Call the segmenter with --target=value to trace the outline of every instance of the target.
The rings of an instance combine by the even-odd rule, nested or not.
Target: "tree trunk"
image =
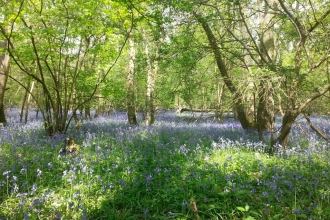
[[[283,148],[281,149],[285,150],[288,143],[290,133],[292,125],[297,117],[298,116],[297,111],[293,110],[287,110],[283,116],[281,128],[278,136],[276,140],[276,144],[278,144]]]
[[[207,37],[209,42],[209,44],[214,54],[215,60],[216,62],[221,75],[223,78],[225,84],[229,90],[230,92],[234,97],[235,106],[234,107],[234,111],[236,112],[238,120],[239,120],[243,129],[247,129],[254,128],[254,124],[253,115],[249,115],[246,113],[243,99],[242,94],[238,91],[233,82],[229,76],[227,69],[221,55],[220,50],[220,49],[217,44],[217,41],[212,31],[212,30],[206,20],[201,16],[199,12],[194,12],[194,15],[198,21],[202,26]]]
[[[20,113],[19,112],[20,118],[20,123],[24,122],[23,121],[23,118],[25,106],[27,101],[28,91],[29,90],[25,89],[24,96],[22,102]],[[27,88],[31,87],[30,86],[30,84],[28,84]]]
[[[243,87],[244,89],[242,93],[243,99],[245,106],[245,112],[249,117],[252,124],[252,129],[257,129],[257,94],[256,89],[255,76],[251,76],[250,72],[251,72],[250,66],[256,65],[256,60],[253,56],[248,49],[243,46],[241,54],[244,54],[242,58],[243,64],[245,67],[245,69],[242,69],[241,75],[243,82]],[[250,9],[243,7],[244,13],[236,14],[241,16],[241,18],[238,16],[237,20],[242,19],[243,22],[233,22],[232,26],[238,25],[239,34],[241,39],[249,39],[250,37],[249,31],[247,28],[248,25],[251,25],[248,20],[243,15],[247,14]],[[239,41],[242,41],[233,33],[232,35]],[[232,30],[235,28],[234,27],[226,28]]]
[[[81,126],[79,118],[77,112],[78,111],[77,106],[77,99],[78,101],[77,91],[78,90],[74,89],[73,95],[72,108],[73,120],[74,118],[75,126],[76,130],[79,130]]]
[[[265,78],[261,80],[259,87],[258,95],[259,101],[258,99],[257,114],[257,125],[259,136],[259,138],[262,142],[263,138],[263,133],[264,131],[269,132],[273,134],[274,124],[274,105],[273,90],[273,86],[270,78],[267,82],[267,78],[269,77],[265,77]],[[271,134],[272,138],[273,140],[273,137]]]
[[[265,131],[271,133],[271,142],[275,141],[274,140],[274,91],[273,86],[272,79],[267,72],[264,75],[260,76],[260,81],[258,87],[258,94],[257,117],[257,125],[259,138],[262,142],[263,139],[263,132]],[[275,48],[274,33],[274,29],[271,22],[275,14],[270,12],[271,9],[267,5],[275,6],[275,0],[269,0],[264,12],[260,19],[261,39],[260,48],[261,66],[267,66],[270,71],[277,71],[273,67],[276,59]],[[259,3],[261,11],[264,7],[264,1],[262,0]]]
[[[223,113],[222,104],[224,91],[225,85],[220,83],[219,81],[217,84],[217,102],[215,114],[215,118],[213,119],[217,120],[215,119],[219,120],[220,123],[223,123]]]
[[[147,126],[149,126],[153,124],[155,120],[155,116],[154,95],[155,83],[156,75],[158,71],[159,50],[160,44],[163,42],[162,37],[156,42],[155,55],[153,60],[151,60],[149,53],[149,40],[144,26],[143,28],[143,34],[145,45],[145,52],[147,64],[147,82],[146,103],[146,113],[145,122]]]
[[[25,124],[27,123],[28,119],[28,115],[30,104],[31,99],[32,95],[31,95],[33,91],[35,82],[33,80],[32,83],[29,89],[30,89],[27,99],[26,106],[25,116],[24,120]]]
[[[44,122],[45,130],[47,134],[47,136],[51,136],[53,135],[55,130],[54,127],[55,124],[54,123],[52,115],[52,110],[49,98],[46,95],[45,100],[45,110],[43,111],[44,117]]]
[[[133,34],[129,39],[129,68],[127,78],[127,112],[128,120],[129,124],[134,125],[138,124],[137,123],[136,115],[135,96],[135,85],[134,81],[135,71],[135,46],[133,38]]]
[[[7,53],[6,55],[7,43],[6,41],[0,41],[0,124],[5,125],[6,125],[6,121],[4,103],[4,98],[9,71],[9,56]]]
[[[91,111],[89,106],[87,106],[89,105],[85,106],[84,111],[85,109],[85,118],[86,120],[90,120],[91,118]]]

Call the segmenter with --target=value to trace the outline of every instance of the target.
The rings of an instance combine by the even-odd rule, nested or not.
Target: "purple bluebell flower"
[[[24,218],[24,220],[28,220],[29,218],[29,216],[27,212],[24,212],[23,216]]]
[[[40,199],[34,199],[32,205],[32,206],[36,206],[42,203]]]
[[[146,184],[149,185],[153,179],[153,175],[151,174],[149,174],[146,179]]]
[[[72,209],[74,206],[74,202],[70,202],[69,204],[69,208]]]
[[[293,212],[293,213],[297,215],[301,213],[299,209],[297,208],[295,208]]]
[[[32,186],[30,194],[33,195],[37,190],[37,184],[33,184],[33,186]]]

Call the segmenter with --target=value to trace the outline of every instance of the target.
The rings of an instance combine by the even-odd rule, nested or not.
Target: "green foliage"
[[[203,125],[195,126],[180,122],[165,123],[149,127],[130,127],[114,118],[101,121],[86,122],[79,132],[71,131],[74,139],[80,146],[79,156],[73,158],[62,156],[57,151],[64,146],[63,135],[45,139],[42,134],[42,127],[34,125],[32,130],[23,127],[13,128],[15,138],[11,141],[3,140],[0,150],[1,163],[0,218],[20,219],[28,217],[33,219],[46,218],[79,219],[83,218],[98,219],[192,219],[198,215],[201,219],[266,219],[325,218],[329,217],[329,188],[326,184],[329,180],[329,151],[319,151],[315,143],[309,143],[306,139],[300,141],[314,150],[307,154],[305,150],[284,156],[279,155],[271,156],[259,152],[261,145],[247,140],[242,141],[243,131],[232,128],[233,124],[221,128],[220,134],[230,137],[230,133],[239,135],[232,139],[219,138],[219,128],[203,132],[215,125]],[[195,214],[190,205],[191,201],[195,202],[197,209]],[[325,146],[318,142],[320,149]],[[216,130],[217,135],[211,135]]]
[[[12,78],[22,86],[25,84],[20,80],[27,77],[38,84],[38,92],[33,92],[36,104],[45,117],[45,123],[52,126],[45,127],[50,135],[59,132],[65,132],[68,119],[68,112],[84,105],[95,95],[100,84],[107,76],[120,53],[116,48],[123,44],[122,40],[125,36],[112,33],[130,28],[130,20],[125,4],[116,2],[109,2],[70,0],[72,1],[45,1],[41,3],[36,1],[26,2],[13,1],[13,5],[6,5],[6,13],[4,22],[1,26],[1,33],[10,43],[14,47],[10,47],[11,62],[20,70],[17,74],[13,74]],[[46,113],[51,110],[55,113],[46,118]]]

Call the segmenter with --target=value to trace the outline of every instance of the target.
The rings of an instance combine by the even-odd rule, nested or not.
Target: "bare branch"
[[[327,141],[329,141],[330,139],[320,130],[315,127],[312,123],[310,119],[307,115],[308,114],[303,114],[309,125],[312,129],[313,130],[320,136]]]

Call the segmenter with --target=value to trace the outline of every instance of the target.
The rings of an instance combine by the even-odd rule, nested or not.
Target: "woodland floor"
[[[299,119],[293,128],[289,146],[286,152],[278,152],[274,157],[263,153],[268,143],[259,142],[255,132],[242,130],[238,122],[231,118],[225,118],[223,123],[213,122],[212,114],[206,114],[197,122],[188,111],[181,114],[169,111],[160,111],[154,126],[143,126],[141,114],[138,118],[141,126],[128,126],[126,113],[120,112],[83,122],[79,132],[72,127],[68,133],[80,147],[78,155],[74,157],[59,154],[59,150],[63,147],[66,135],[58,134],[52,137],[45,137],[41,119],[35,117],[35,113],[31,111],[27,125],[19,123],[18,110],[11,110],[7,116],[8,126],[0,128],[0,219],[232,219],[330,219],[330,144],[321,139],[309,127],[303,118]],[[330,118],[319,116],[311,118],[314,124],[326,134],[330,134]]]

